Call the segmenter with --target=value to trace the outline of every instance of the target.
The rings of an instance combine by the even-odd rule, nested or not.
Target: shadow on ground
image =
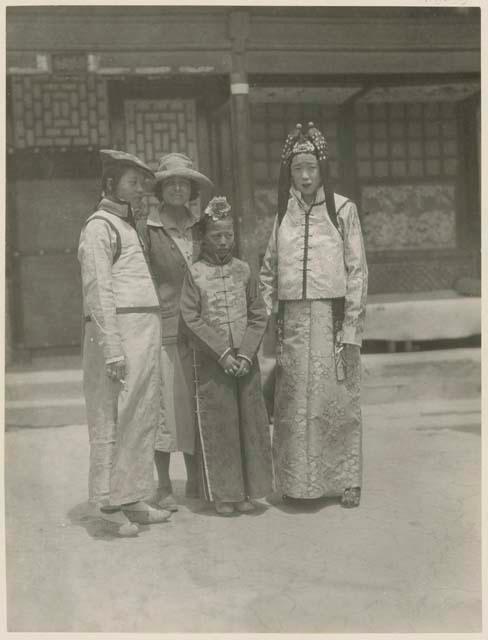
[[[334,498],[300,499],[288,498],[284,499],[280,493],[276,493],[267,498],[267,502],[275,508],[285,513],[293,514],[296,513],[315,513],[332,506],[336,506],[340,504],[340,497]]]
[[[216,513],[213,504],[201,498],[190,498],[185,496],[185,482],[180,480],[172,481],[174,495],[179,505],[185,507],[191,512],[198,515],[210,517],[226,518],[243,516],[250,517],[256,517],[265,513],[271,507],[260,501],[252,501],[256,509],[252,512],[243,514],[237,512],[229,516],[222,516]]]
[[[88,502],[83,502],[70,509],[67,514],[71,524],[84,528],[87,533],[91,538],[105,541],[120,540],[118,533],[118,525],[105,520],[92,513]],[[139,534],[149,530],[149,525],[139,525]]]

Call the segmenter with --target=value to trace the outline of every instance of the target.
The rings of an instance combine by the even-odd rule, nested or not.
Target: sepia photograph
[[[169,4],[7,2],[5,7],[5,298],[4,517],[6,632],[165,634],[455,634],[482,635],[482,468],[481,397],[482,333],[481,31],[484,8],[469,2],[311,3],[215,2]]]

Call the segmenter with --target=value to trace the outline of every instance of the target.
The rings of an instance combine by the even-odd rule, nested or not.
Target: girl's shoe
[[[215,509],[218,514],[224,516],[230,516],[234,514],[234,507],[233,503],[229,502],[222,502],[216,501],[215,504]]]
[[[138,501],[127,505],[123,505],[122,509],[124,514],[128,517],[131,522],[141,524],[155,524],[167,521],[171,516],[171,512],[168,510],[155,509],[148,504],[142,501]]]
[[[234,506],[237,511],[241,513],[247,513],[251,512],[255,510],[255,506],[249,501],[246,500],[235,503],[234,502]]]
[[[361,491],[361,487],[352,487],[344,490],[341,500],[341,505],[345,508],[351,508],[358,507],[360,503]]]
[[[117,510],[109,509],[106,510],[102,507],[99,511],[99,516],[105,521],[109,523],[116,528],[117,535],[121,537],[134,537],[138,535],[139,529],[137,525],[129,520],[122,510],[118,509]]]

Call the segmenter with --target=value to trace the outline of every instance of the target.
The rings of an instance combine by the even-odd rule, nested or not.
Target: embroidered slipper
[[[98,509],[98,515],[106,522],[111,524],[111,528],[115,528],[117,535],[121,537],[135,537],[138,535],[139,531],[138,525],[130,521],[120,508],[117,510],[108,509],[106,510]]]
[[[148,504],[142,501],[122,506],[124,514],[134,523],[143,524],[154,524],[167,521],[171,517],[171,513],[167,510],[155,509]]]
[[[361,487],[352,487],[344,490],[341,500],[341,505],[345,508],[353,508],[358,507],[360,503],[361,491]]]

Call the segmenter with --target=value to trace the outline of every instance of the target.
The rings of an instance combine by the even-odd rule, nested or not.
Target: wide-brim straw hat
[[[106,149],[100,149],[99,152],[102,164],[102,171],[104,172],[111,167],[116,166],[123,166],[135,168],[144,172],[147,177],[154,178],[154,174],[150,167],[144,163],[141,159],[134,155],[120,150]]]
[[[160,159],[158,168],[155,172],[155,186],[167,179],[173,177],[178,177],[188,179],[196,184],[198,191],[203,190],[209,191],[213,189],[213,184],[211,180],[201,173],[193,169],[193,163],[191,159],[184,154],[178,153],[171,153],[164,156]]]

